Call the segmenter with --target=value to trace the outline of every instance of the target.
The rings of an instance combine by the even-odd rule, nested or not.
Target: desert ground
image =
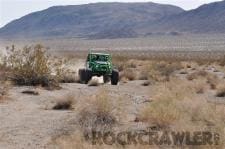
[[[4,149],[53,148],[51,149],[72,148],[156,148],[186,148],[190,149],[194,148],[215,148],[224,149],[225,103],[225,36],[221,35],[213,35],[211,36],[163,37],[136,39],[79,40],[68,39],[63,41],[58,39],[50,40],[15,40],[9,41],[1,40],[2,55],[12,48],[15,48],[8,59],[2,58],[0,74],[1,79],[0,98],[0,148]],[[133,144],[123,145],[116,143],[111,145],[103,144],[94,145],[89,141],[85,140],[85,134],[90,135],[91,130],[111,131],[113,132],[146,130],[150,128],[159,131],[186,131],[190,132],[201,131],[207,131],[219,134],[219,142],[214,144],[192,145],[151,145]],[[36,55],[47,67],[37,67],[45,69],[51,67],[51,72],[48,77],[57,76],[54,83],[46,85],[40,84],[25,83],[21,84],[20,80],[14,76],[26,79],[24,74],[32,72],[29,65],[25,69],[21,69],[14,56],[22,57],[29,52],[21,53],[13,53],[17,48],[20,52],[25,45],[31,46],[30,51],[36,43],[41,43],[43,47],[48,49],[46,54],[54,56],[48,59],[51,63],[50,64]],[[78,69],[84,67],[85,60],[89,47],[96,51],[112,53],[113,59],[113,63],[119,71],[120,77],[119,85],[115,86],[108,83],[104,84],[102,77],[95,77],[87,84],[82,84],[79,82]],[[37,71],[43,74],[44,70]],[[56,64],[57,68],[52,69]],[[3,64],[5,60],[7,64]]]

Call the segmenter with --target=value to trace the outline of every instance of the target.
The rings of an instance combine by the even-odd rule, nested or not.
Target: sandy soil
[[[49,91],[42,88],[26,87],[18,87],[14,86],[9,89],[8,99],[0,103],[0,149],[25,149],[48,148],[54,148],[50,143],[53,138],[79,129],[77,126],[77,117],[78,111],[76,105],[73,110],[52,110],[52,107],[56,104],[57,99],[65,97],[68,94],[72,94],[75,96],[75,100],[81,104],[85,102],[86,98],[90,95],[94,95],[102,85],[103,86],[108,89],[109,93],[114,97],[130,97],[125,100],[127,100],[126,113],[127,117],[121,121],[124,125],[137,128],[143,126],[139,123],[134,122],[139,109],[147,102],[151,102],[151,86],[146,87],[141,85],[144,81],[137,80],[124,83],[120,82],[118,86],[113,86],[109,84],[105,84],[95,87],[91,87],[84,84],[75,83],[67,84],[61,84],[62,88],[59,90]],[[219,78],[224,78],[224,73],[214,71],[214,67],[208,67],[204,70],[216,74]],[[34,90],[39,92],[39,95],[30,95],[21,93],[25,90]],[[73,67],[77,73],[77,69],[83,66],[83,61],[80,61]],[[209,92],[204,96],[210,99],[215,99],[214,93]],[[217,102],[224,102],[224,98],[220,98]],[[178,77],[185,77],[186,74],[179,74]],[[98,78],[101,83],[102,78]]]
[[[98,90],[99,87],[90,87],[86,85],[82,84],[75,83],[73,84],[62,84],[63,89],[54,91],[48,91],[40,88],[26,87],[12,87],[9,91],[9,100],[5,101],[0,104],[0,148],[8,149],[37,148],[48,148],[48,144],[52,138],[63,134],[76,129],[75,125],[77,112],[76,109],[67,111],[63,111],[51,110],[54,104],[58,98],[69,93],[73,93],[74,96],[78,99],[80,95],[88,95],[95,94]],[[143,103],[149,99],[149,89],[141,85],[142,81],[135,81],[124,84],[120,84],[119,86],[112,86],[108,84],[103,85],[108,88],[111,93],[120,96],[126,95],[127,96],[131,96],[130,116],[125,122],[133,121],[137,112],[135,108]],[[20,93],[25,90],[33,90],[38,91],[41,95],[29,95]],[[137,87],[139,88],[137,93]]]

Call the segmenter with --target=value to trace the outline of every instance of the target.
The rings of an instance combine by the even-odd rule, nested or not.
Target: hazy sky
[[[21,17],[29,13],[45,9],[51,6],[60,5],[71,5],[82,4],[98,2],[150,2],[148,1],[159,3],[167,4],[171,4],[182,7],[183,9],[187,10],[191,9],[196,8],[202,4],[208,3],[216,1],[221,1],[219,0],[0,0],[0,27],[1,27],[13,20]]]

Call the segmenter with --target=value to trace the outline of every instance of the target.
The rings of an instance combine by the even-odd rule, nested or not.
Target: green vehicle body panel
[[[112,56],[110,54],[100,53],[94,53],[90,52],[87,57],[86,64],[86,68],[91,70],[92,71],[92,75],[100,76],[103,75],[111,75],[112,73],[113,66],[112,63]]]

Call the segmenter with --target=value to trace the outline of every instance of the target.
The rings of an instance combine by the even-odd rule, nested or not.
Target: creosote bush
[[[183,67],[182,66],[180,62],[170,62],[162,61],[156,62],[154,61],[150,63],[149,64],[145,69],[149,70],[149,77],[154,80],[159,81],[169,81],[170,78],[172,73],[177,70],[179,70]]]
[[[46,49],[41,45],[39,44],[31,48],[27,46],[22,49],[23,50],[17,49],[13,46],[12,49],[8,49],[7,54],[5,58],[5,66],[10,69],[10,73],[9,78],[11,80],[17,85],[29,85],[33,86],[40,85],[43,87],[46,87],[50,89],[59,88],[59,84],[58,83],[62,73],[59,72],[64,72],[62,67],[63,63],[55,62],[51,59],[50,55],[48,55]],[[57,75],[52,75],[54,73]]]
[[[104,88],[103,88],[99,90],[96,95],[91,97],[89,104],[84,107],[85,108],[81,110],[79,114],[80,115],[79,122],[80,126],[85,130],[83,131],[87,131],[88,128],[101,130],[101,131],[105,130],[109,130],[117,121],[115,116],[113,113],[114,107],[113,109],[111,101],[107,90]]]
[[[30,47],[25,47],[21,50],[11,49],[10,51],[6,51],[8,52],[7,62],[8,62],[7,66],[12,69],[11,70],[12,75],[11,78],[17,85],[36,85],[49,86],[50,80],[50,75],[51,71],[49,65],[49,59],[44,48],[40,45],[36,45],[34,48]]]
[[[140,112],[139,116],[142,121],[145,121],[156,125],[163,128],[168,127],[172,124],[180,120],[181,116],[182,110],[180,107],[179,103],[187,99],[191,99],[194,93],[194,90],[190,83],[186,82],[179,83],[181,82],[181,80],[173,78],[168,82],[163,82],[163,83],[156,86],[153,91],[153,98],[152,96],[153,101],[147,105]]]

